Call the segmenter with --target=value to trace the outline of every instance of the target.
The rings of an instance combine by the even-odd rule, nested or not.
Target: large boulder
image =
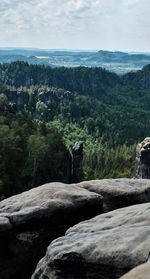
[[[103,198],[99,195],[80,188],[74,185],[68,185],[60,183],[49,183],[18,195],[9,198],[0,202],[0,278],[3,279],[26,279],[30,278],[38,261],[45,255],[46,249],[50,242],[56,238],[63,235],[68,228],[82,220],[88,219],[102,212],[102,202]]]
[[[150,279],[150,263],[148,260],[148,262],[137,267],[132,270],[128,273],[119,279]]]
[[[150,203],[146,203],[144,204],[136,205],[116,210],[96,217],[90,220],[82,222],[71,228],[66,233],[66,235],[55,240],[51,243],[47,250],[46,256],[40,261],[31,279],[85,279],[89,278],[94,279],[117,279],[136,266],[146,262],[149,258],[150,246]]]
[[[136,164],[135,177],[137,178],[141,178],[146,179],[144,178],[150,179],[150,137],[147,137],[149,138],[145,138],[140,144],[138,144],[136,151]]]
[[[95,192],[102,195],[104,197],[103,208],[104,212],[106,212],[119,208],[140,203],[149,202],[150,200],[150,180],[146,179],[134,179],[123,178],[119,179],[107,179],[99,180],[85,181],[77,184],[77,185],[90,191]]]

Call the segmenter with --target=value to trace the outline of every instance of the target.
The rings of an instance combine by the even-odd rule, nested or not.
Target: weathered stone
[[[79,142],[76,142],[72,149],[73,159],[73,182],[79,182],[83,180],[83,168],[82,164],[83,158],[83,144],[80,140]]]
[[[147,262],[150,250],[150,203],[146,203],[144,204],[136,205],[116,210],[96,217],[88,221],[82,222],[71,228],[66,233],[66,235],[55,240],[51,243],[47,250],[46,256],[40,261],[31,279],[82,279],[90,278],[93,279],[117,279],[136,266]]]
[[[148,262],[135,268],[128,273],[119,279],[150,279],[150,263],[148,260]]]
[[[45,90],[43,89],[39,89],[38,92],[38,100],[39,100],[44,103],[46,104],[50,103],[51,104],[57,103],[58,101],[58,99],[55,92],[53,91],[55,90],[50,89],[52,90],[48,89],[50,90],[46,89]]]
[[[99,180],[85,181],[77,184],[77,185],[90,191],[95,192],[102,195],[104,197],[103,208],[104,212],[106,212],[119,208],[140,203],[149,202],[150,200],[150,180],[146,179],[134,179],[123,178],[119,179],[107,179]]]
[[[144,141],[139,144],[138,144],[136,152],[136,166],[135,177],[138,178],[146,178],[150,179],[150,138],[145,138]]]
[[[8,91],[7,95],[9,103],[12,104],[16,104],[17,107],[20,106],[28,105],[29,97],[29,96],[28,92],[26,92],[20,89],[12,91]]]
[[[17,106],[22,106],[20,105],[24,106],[25,104],[28,105],[29,97],[29,93],[25,91],[20,89],[20,91],[18,88],[17,93]]]
[[[27,279],[31,277],[37,263],[45,254],[46,249],[50,242],[56,238],[64,234],[68,228],[82,220],[88,219],[102,212],[102,202],[103,198],[99,195],[80,188],[74,185],[69,185],[61,183],[49,183],[18,195],[9,198],[0,202],[0,278],[3,279]]]

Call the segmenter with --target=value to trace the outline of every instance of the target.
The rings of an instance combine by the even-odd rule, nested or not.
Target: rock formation
[[[150,179],[150,138],[145,138],[143,142],[142,142],[137,146],[136,155],[136,166],[135,177],[138,178],[146,178]]]
[[[35,106],[38,101],[39,101],[47,105],[49,105],[48,104],[53,106],[57,105],[60,101],[61,100],[68,101],[66,100],[70,101],[74,99],[74,94],[71,92],[63,89],[51,88],[45,87],[45,88],[41,86],[41,87],[36,88],[36,87],[32,89],[32,93],[29,93],[29,91],[24,91],[24,89],[8,90],[7,91],[6,95],[7,95],[9,103],[11,104],[15,104],[17,108],[24,105],[28,106],[30,104],[29,103]]]
[[[84,279],[88,278],[95,279],[118,279],[133,268],[148,261],[150,250],[150,179],[103,179],[105,180],[86,181],[76,184],[50,183],[33,189],[0,202],[0,279],[29,279],[33,273],[32,279]],[[110,210],[114,211],[100,215],[100,214]],[[88,219],[98,215],[98,216],[88,221]],[[120,207],[125,207],[120,209],[113,210]],[[72,229],[70,227],[76,224]],[[35,265],[40,261],[37,267]],[[137,205],[129,206],[136,203]],[[104,202],[104,208],[102,208]]]
[[[150,203],[146,203],[144,204],[136,205],[116,210],[96,217],[90,220],[82,222],[71,228],[66,233],[66,235],[55,240],[51,243],[47,250],[46,256],[40,261],[32,277],[32,279],[77,279],[84,279],[88,278],[95,279],[117,279],[136,266],[144,263],[148,261],[150,250]]]
[[[80,188],[74,185],[68,185],[60,183],[49,183],[18,195],[9,198],[0,202],[0,279],[27,279],[31,277],[37,263],[45,254],[46,249],[50,242],[56,238],[63,235],[69,227],[79,222],[90,218],[102,212],[102,206],[103,198],[99,195]]]
[[[25,90],[17,89],[19,90],[9,91],[7,93],[8,100],[10,104],[14,104],[17,106],[15,107],[21,106],[28,105],[29,100],[29,96],[28,92],[24,91]]]
[[[150,279],[150,263],[148,260],[148,262],[137,267],[132,270],[128,273],[119,279]]]
[[[49,89],[46,90],[39,88],[38,93],[38,100],[46,104],[48,104],[50,102],[52,104],[54,104],[58,102],[58,97],[57,97],[55,92],[53,91],[55,90]]]
[[[73,159],[73,182],[79,182],[83,180],[83,168],[82,164],[83,158],[83,144],[80,140],[79,142],[76,142],[72,149]]]
[[[146,179],[134,179],[122,178],[120,179],[107,179],[99,180],[85,181],[77,184],[77,185],[90,191],[95,192],[102,195],[104,197],[103,208],[104,212],[107,212],[118,208],[125,207],[131,205],[147,202],[150,202],[150,180]]]

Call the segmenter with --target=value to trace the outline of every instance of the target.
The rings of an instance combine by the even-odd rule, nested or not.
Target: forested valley
[[[62,181],[67,183],[71,182],[71,178],[68,173],[71,153],[72,148],[76,141],[82,141],[84,146],[83,166],[84,176],[84,180],[95,179],[125,177],[133,177],[135,165],[135,152],[137,143],[149,135],[150,125],[150,65],[145,66],[142,70],[135,73],[129,73],[121,77],[102,68],[89,68],[85,67],[67,68],[62,67],[58,68],[51,68],[48,66],[30,65],[24,62],[15,62],[8,64],[0,64],[0,148],[0,195],[1,199],[46,182],[53,181]]]

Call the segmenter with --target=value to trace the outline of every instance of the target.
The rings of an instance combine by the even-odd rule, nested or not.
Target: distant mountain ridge
[[[68,67],[76,67],[80,66],[95,67],[102,67],[117,73],[122,74],[132,71],[136,71],[140,69],[144,66],[150,63],[150,55],[139,53],[135,54],[131,53],[116,51],[107,51],[103,50],[95,51],[84,51],[54,50],[30,49],[4,49],[0,48],[0,63],[8,63],[16,61],[22,61],[27,62],[30,64],[44,65],[48,65],[52,67],[59,67],[63,66]]]

